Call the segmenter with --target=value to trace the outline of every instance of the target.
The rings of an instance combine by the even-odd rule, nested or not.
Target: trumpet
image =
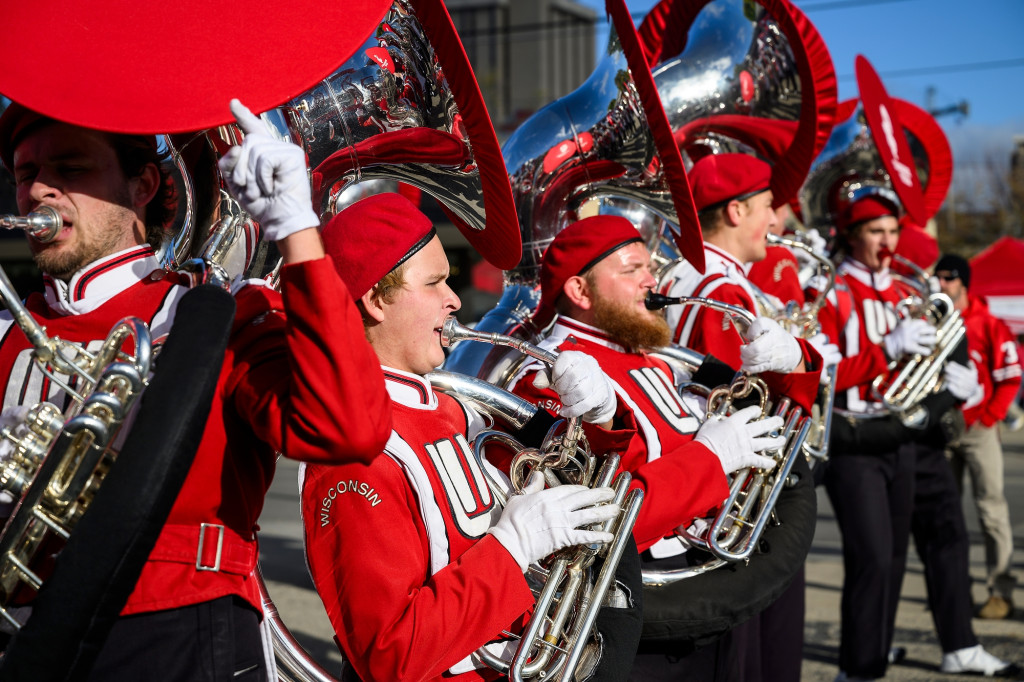
[[[486,664],[517,682],[528,679],[574,679],[578,667],[591,664],[591,637],[599,609],[611,595],[615,571],[627,547],[643,498],[642,490],[629,490],[631,476],[627,471],[615,477],[619,464],[618,454],[606,457],[596,474],[595,457],[590,453],[579,417],[555,423],[539,449],[523,449],[510,435],[497,431],[484,431],[474,440],[473,451],[478,460],[484,458],[483,450],[490,442],[498,442],[518,450],[512,461],[510,479],[515,490],[521,490],[532,470],[541,470],[550,486],[562,483],[561,476],[576,484],[615,488],[614,502],[623,510],[601,528],[613,534],[612,542],[604,546],[579,546],[562,550],[549,557],[550,566],[530,565],[526,576],[538,597],[535,610],[511,660],[507,661],[482,648],[477,653]],[[447,373],[433,372],[430,376],[432,383],[517,426],[523,426],[536,412],[536,406],[478,379]],[[442,346],[448,347],[461,340],[472,340],[510,347],[550,365],[558,358],[557,354],[520,339],[495,333],[477,332],[447,317],[441,329]],[[598,575],[591,579],[592,565],[599,555],[605,558]],[[508,498],[492,483],[497,499],[503,503]]]
[[[48,243],[53,241],[62,229],[63,221],[59,212],[52,207],[44,205],[32,211],[25,216],[11,215],[0,215],[0,228],[9,229],[22,229],[32,238],[42,243]]]

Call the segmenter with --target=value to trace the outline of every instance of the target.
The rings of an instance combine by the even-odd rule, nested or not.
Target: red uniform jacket
[[[836,342],[845,358],[853,358],[855,364],[840,364],[837,376],[838,389],[836,406],[851,413],[868,414],[883,414],[888,410],[871,396],[870,380],[886,371],[888,363],[881,345],[883,339],[898,323],[896,305],[903,297],[886,270],[877,274],[859,262],[848,258],[837,269],[837,277],[843,277],[852,301],[852,313],[838,332]],[[840,373],[845,378],[839,382]]]
[[[968,295],[968,305],[962,314],[967,331],[968,347],[971,358],[977,368],[979,380],[984,390],[984,397],[977,403],[964,405],[965,420],[968,426],[978,421],[988,428],[1004,418],[1018,392],[1021,382],[1021,367],[1018,356],[1017,345],[1012,333],[1006,325],[990,313],[984,300]]]
[[[372,460],[386,439],[390,422],[389,402],[373,351],[365,340],[361,318],[328,258],[284,267],[282,274],[282,295],[261,286],[244,285],[236,296],[237,314],[200,448],[167,522],[122,613],[127,614],[166,609],[206,601],[234,593],[258,608],[262,607],[251,574],[257,555],[255,528],[273,472],[276,452],[307,461]],[[97,346],[120,319],[131,314],[146,321],[156,342],[168,334],[179,298],[188,290],[176,276],[163,272],[150,247],[136,247],[97,261],[75,275],[67,285],[47,278],[45,293],[30,296],[26,305],[50,336]],[[4,408],[47,400],[62,406],[68,401],[62,390],[44,377],[33,362],[27,339],[6,311],[1,314],[0,370],[6,378]],[[196,570],[201,524],[207,524],[201,563],[213,566],[219,536],[223,534],[222,570]]]
[[[672,371],[666,363],[645,353],[631,353],[609,340],[600,330],[564,317],[558,317],[549,337],[540,345],[550,350],[578,350],[593,356],[615,385],[619,401],[618,419],[635,432],[622,451],[620,470],[631,471],[634,487],[645,490],[645,495],[633,533],[639,549],[647,549],[680,526],[687,526],[694,518],[702,517],[725,500],[729,493],[728,483],[719,460],[708,448],[692,439],[701,422],[695,416],[697,403],[686,405],[675,391]],[[561,407],[557,394],[551,389],[538,390],[533,383],[540,364],[526,366],[510,390],[545,408],[556,411]]]
[[[859,341],[855,347],[860,351],[852,350],[845,333],[848,328],[860,329],[861,325],[855,300],[845,277],[837,271],[834,286],[827,296],[825,304],[819,312],[818,319],[821,331],[838,347],[844,358],[837,364],[836,377],[836,384],[833,388],[837,397],[854,386],[869,385],[878,376],[887,372],[888,361],[880,344],[869,344],[865,347]],[[818,295],[815,286],[825,286],[815,278],[806,294],[809,299]]]
[[[665,277],[661,289],[667,296],[692,296],[708,298],[742,308],[755,315],[759,314],[754,289],[744,272],[745,267],[724,251],[705,242],[706,271],[702,276],[685,259],[674,266]],[[703,353],[710,354],[736,368],[741,367],[740,346],[745,342],[724,313],[701,305],[672,305],[667,308],[667,320],[673,331],[673,342]],[[805,340],[797,339],[804,351],[804,361],[808,371],[783,374],[768,372],[761,375],[775,394],[788,396],[809,412],[817,396],[821,367],[821,356]]]
[[[467,657],[486,643],[496,639],[533,605],[535,600],[514,557],[486,530],[498,520],[501,510],[490,493],[482,466],[508,484],[498,471],[474,458],[469,442],[483,421],[449,396],[434,392],[428,381],[418,376],[384,367],[393,406],[393,430],[382,455],[368,462],[305,466],[302,481],[302,508],[308,566],[346,657],[365,682],[400,680],[490,680],[499,676],[488,668],[474,670]]]

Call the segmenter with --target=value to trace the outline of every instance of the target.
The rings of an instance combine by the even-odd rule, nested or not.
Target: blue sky
[[[818,29],[830,51],[837,74],[840,100],[858,96],[853,64],[856,54],[863,54],[876,68],[890,94],[927,108],[946,108],[966,101],[969,107],[968,116],[947,115],[936,118],[949,136],[958,170],[982,162],[987,157],[1006,164],[1014,135],[1024,135],[1024,0],[793,0]],[[626,0],[637,24],[656,0]],[[580,0],[604,17],[604,0]],[[603,44],[607,31],[599,33],[599,44]]]

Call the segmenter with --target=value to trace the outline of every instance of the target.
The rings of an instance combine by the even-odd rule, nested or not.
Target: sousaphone
[[[641,229],[674,253],[682,253],[700,269],[704,269],[702,239],[683,163],[663,111],[628,10],[622,0],[608,0],[605,6],[613,25],[605,54],[590,77],[578,89],[538,110],[509,137],[502,149],[515,200],[523,246],[522,259],[516,268],[505,268],[506,287],[501,302],[476,325],[480,330],[509,333],[533,340],[549,321],[531,318],[539,299],[539,266],[547,246],[565,226],[591,214],[635,212],[634,218],[644,215]],[[481,376],[501,385],[511,379],[515,355],[474,342],[463,342],[454,348],[445,365],[446,369]]]

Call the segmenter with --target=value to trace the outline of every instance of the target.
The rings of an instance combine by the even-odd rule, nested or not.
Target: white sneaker
[[[960,673],[979,674],[988,677],[997,676],[1001,677],[1016,676],[1022,671],[1017,665],[1004,661],[985,651],[981,644],[944,654],[940,669],[943,673]]]

